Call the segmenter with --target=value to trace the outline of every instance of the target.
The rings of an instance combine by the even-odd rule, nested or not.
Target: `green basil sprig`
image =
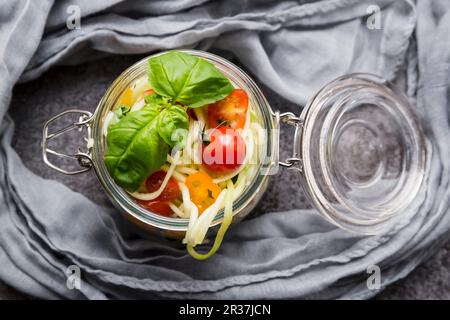
[[[173,147],[182,140],[170,139],[177,129],[182,129],[187,130],[188,126],[188,116],[184,108],[178,105],[171,105],[165,106],[154,101],[149,103],[139,111],[130,112],[117,123],[110,126],[107,137],[107,150],[104,160],[108,170],[115,181],[118,185],[131,192],[136,191],[139,187],[150,174],[158,170],[166,161],[167,155],[169,151],[169,147]]]
[[[156,92],[162,96],[169,97],[173,100],[189,107],[194,108],[200,107],[217,101],[223,99],[231,93],[234,88],[230,81],[211,63],[203,59],[178,51],[170,51],[170,52],[149,59],[149,63],[148,76],[150,85]]]
[[[138,111],[131,111],[125,108],[119,108],[115,113],[117,121],[109,127],[107,138],[107,150],[104,160],[108,170],[116,183],[123,188],[131,192],[136,191],[150,174],[158,170],[165,162],[170,148],[181,147],[186,137],[189,119],[185,108],[176,103],[180,103],[191,108],[195,108],[221,100],[230,94],[234,88],[229,80],[212,64],[206,60],[176,51],[171,51],[148,60],[148,75],[150,86],[157,92],[145,98],[146,105]],[[180,129],[186,131],[180,133]]]

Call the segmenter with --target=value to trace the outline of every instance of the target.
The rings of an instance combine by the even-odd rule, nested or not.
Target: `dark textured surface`
[[[127,56],[129,57],[113,57],[75,67],[59,67],[52,70],[38,80],[28,83],[19,85],[15,88],[10,112],[16,123],[16,133],[14,139],[14,145],[27,167],[41,176],[61,182],[96,202],[106,206],[111,206],[105,195],[101,190],[93,172],[86,173],[80,176],[65,176],[49,169],[42,163],[40,153],[40,144],[42,125],[49,117],[67,109],[75,108],[93,111],[97,103],[112,81],[126,68],[141,57]],[[391,286],[376,297],[380,299],[450,299],[450,245],[447,244],[408,277]],[[302,192],[297,185],[295,171],[283,170],[272,181],[264,199],[258,206],[259,211],[279,211],[297,208],[304,208],[309,206]],[[282,99],[268,89],[262,88],[274,110],[295,111],[296,107]],[[288,157],[293,140],[293,133],[291,129],[285,128],[282,132],[281,159]],[[4,284],[0,283],[0,299],[13,299],[28,298]],[[60,143],[76,148],[74,141],[67,138]]]

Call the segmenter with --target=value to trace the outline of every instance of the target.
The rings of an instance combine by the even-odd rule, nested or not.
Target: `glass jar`
[[[329,221],[349,231],[366,234],[377,234],[390,228],[407,212],[406,208],[418,192],[425,172],[426,144],[416,117],[407,98],[388,82],[374,75],[366,74],[352,74],[341,77],[324,86],[310,101],[299,115],[273,111],[258,86],[245,72],[225,59],[206,52],[190,50],[183,51],[210,61],[236,86],[248,92],[249,102],[255,107],[267,137],[265,160],[258,164],[260,174],[256,175],[243,193],[233,204],[233,222],[237,222],[249,214],[261,198],[268,185],[269,178],[276,173],[279,166],[292,168],[298,172],[299,181],[318,213]],[[65,174],[78,174],[93,168],[99,180],[112,202],[132,221],[143,228],[171,238],[183,238],[188,226],[188,219],[164,217],[150,212],[135,203],[123,189],[116,185],[107,170],[103,160],[106,144],[103,133],[103,126],[107,113],[114,108],[123,91],[147,73],[147,60],[159,53],[141,60],[123,72],[113,83],[100,101],[94,113],[80,110],[68,110],[52,118],[45,124],[42,145],[44,163]],[[76,128],[85,129],[87,144],[82,150],[70,155],[52,150],[48,145],[51,140]],[[279,161],[280,127],[282,123],[295,127],[294,145],[291,158]],[[52,156],[75,158],[81,167],[78,171],[69,171],[50,161]],[[77,116],[76,120],[55,133],[50,133],[50,128],[55,121],[68,116]],[[223,209],[216,216],[210,228],[213,233],[223,219]]]

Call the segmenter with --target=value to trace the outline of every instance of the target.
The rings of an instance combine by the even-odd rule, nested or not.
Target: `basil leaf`
[[[111,126],[108,132],[107,139],[107,151],[104,159],[107,169],[116,183],[120,186],[129,191],[136,191],[146,178],[153,172],[159,169],[165,162],[169,147],[159,135],[157,129],[158,119],[161,109],[158,105],[148,105],[138,111],[130,112],[117,123]]]
[[[149,59],[149,67],[148,74],[150,85],[158,94],[172,99],[184,105],[194,108],[213,103],[224,98],[230,94],[234,88],[229,80],[211,63],[203,59],[184,53],[176,51],[169,52]]]
[[[171,99],[167,97],[164,97],[158,94],[153,94],[146,96],[144,99],[147,105],[148,104],[156,104],[164,108],[172,105],[170,102]]]
[[[185,137],[175,133],[180,130],[187,134],[188,123],[189,119],[187,113],[183,107],[169,104],[166,99],[155,94],[153,98],[145,99],[148,103],[140,110],[126,113],[116,124],[110,126],[107,137],[107,150],[104,160],[110,174],[118,185],[131,192],[137,190],[147,177],[158,169],[165,163],[169,148],[177,146],[184,142]]]
[[[184,145],[186,139],[189,120],[187,113],[183,107],[176,105],[172,105],[162,111],[158,118],[158,123],[157,127],[159,134],[164,141],[172,148],[176,146],[181,149]]]

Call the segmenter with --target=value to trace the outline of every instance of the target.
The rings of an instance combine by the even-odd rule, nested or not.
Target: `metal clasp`
[[[81,110],[67,110],[51,118],[44,124],[42,141],[41,143],[43,160],[46,165],[59,172],[69,175],[73,175],[85,172],[91,169],[92,165],[91,151],[92,147],[90,141],[92,140],[90,123],[92,119],[92,112]],[[49,148],[48,145],[50,141],[74,129],[82,130],[85,126],[87,130],[86,145],[86,151],[83,151],[79,148],[75,154],[68,154],[56,151]],[[84,168],[79,170],[71,171],[66,170],[52,163],[49,159],[47,154],[50,154],[62,158],[73,159],[77,161],[79,165]],[[79,120],[53,133],[49,133],[49,129],[50,125],[67,114],[80,114]]]
[[[297,128],[302,126],[303,124],[302,120],[299,117],[294,114],[290,112],[282,113],[276,112],[275,115],[278,121],[276,122],[282,122],[295,127]],[[301,169],[301,159],[295,156],[288,158],[284,161],[280,161],[278,162],[280,166],[289,168],[292,167],[296,166],[300,171]]]
[[[300,126],[302,125],[302,121],[299,117],[294,114],[290,112],[286,112],[284,113],[280,113],[279,116],[280,120],[284,123],[294,126]]]

